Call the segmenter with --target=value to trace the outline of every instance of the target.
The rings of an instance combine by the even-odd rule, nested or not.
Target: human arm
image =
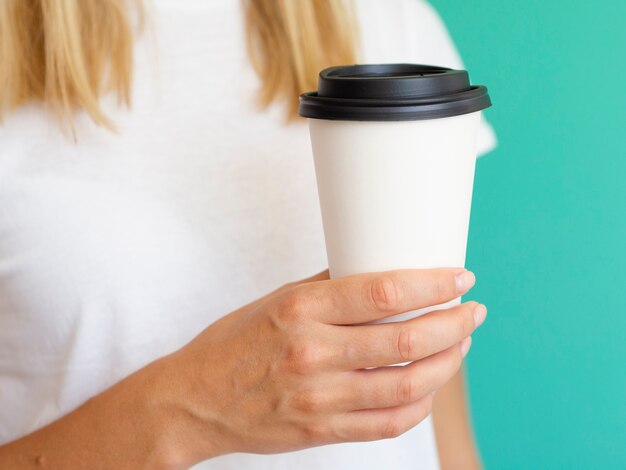
[[[176,422],[168,415],[165,397],[167,373],[157,361],[125,379],[58,420],[26,436],[0,447],[0,468],[31,469],[79,469],[83,468],[98,469],[169,469],[182,468],[176,466],[176,447],[171,444],[176,441]],[[207,456],[211,450],[207,445]]]
[[[0,468],[120,468],[186,468],[202,460],[232,452],[277,453],[338,442],[363,441],[395,437],[416,425],[431,412],[432,392],[448,381],[459,367],[475,325],[472,313],[479,304],[471,302],[403,322],[375,325],[362,323],[448,301],[466,292],[473,284],[473,275],[460,268],[431,270],[407,270],[365,274],[328,281],[326,273],[282,288],[218,320],[180,350],[145,367],[52,424],[0,448]],[[415,361],[404,367],[385,366],[408,361]]]
[[[460,369],[449,382],[439,389],[435,396],[432,413],[441,470],[454,470],[458,469],[471,470],[482,470],[482,465],[479,453],[474,440],[467,404],[465,379],[463,369]]]

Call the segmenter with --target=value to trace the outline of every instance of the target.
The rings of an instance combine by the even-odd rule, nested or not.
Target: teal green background
[[[475,82],[489,86],[494,107],[486,113],[498,133],[499,148],[477,163],[467,266],[477,274],[478,284],[468,297],[486,302],[490,312],[484,327],[476,333],[468,360],[472,415],[486,469],[626,469],[626,19],[626,1],[529,0],[497,2],[493,0],[436,0],[431,2],[444,19]]]

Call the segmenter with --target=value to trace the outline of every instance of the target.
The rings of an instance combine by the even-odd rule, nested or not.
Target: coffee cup
[[[465,262],[477,146],[477,138],[482,110],[492,105],[485,86],[471,86],[467,71],[415,64],[380,64],[331,67],[319,73],[318,90],[300,96],[299,114],[308,118],[330,275],[336,278],[358,273],[414,268],[461,267]],[[445,304],[391,317],[384,321],[400,321],[436,309],[458,304],[460,298]]]

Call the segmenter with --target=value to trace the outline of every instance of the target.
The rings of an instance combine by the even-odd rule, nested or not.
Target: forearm
[[[177,448],[176,424],[168,421],[167,406],[163,406],[164,397],[156,388],[160,382],[152,379],[158,372],[153,365],[129,377],[105,392],[91,399],[74,411],[45,427],[13,442],[0,447],[0,468],[41,469],[139,469],[143,468],[166,469],[184,468],[181,449]]]
[[[479,455],[475,444],[468,411],[463,370],[462,368],[447,384],[438,391],[435,397],[432,415],[433,419],[441,467],[442,470],[454,470],[458,469],[471,470],[478,470],[482,468]]]

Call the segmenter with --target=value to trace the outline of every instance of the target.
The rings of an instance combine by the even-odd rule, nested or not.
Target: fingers
[[[350,372],[344,376],[345,386],[338,387],[337,406],[341,409],[353,410],[394,407],[412,403],[437,390],[450,380],[457,372],[461,365],[463,357],[469,347],[469,336],[467,342],[457,343],[445,350],[421,360],[402,366],[391,366]]]
[[[322,381],[317,381],[318,385],[299,391],[291,397],[290,403],[294,411],[307,414],[322,415],[351,412],[361,410],[402,406],[419,400],[424,396],[430,394],[445,384],[456,374],[471,343],[470,336],[460,343],[427,358],[402,366],[392,366],[326,375]]]
[[[468,291],[475,284],[475,278],[472,273],[462,268],[410,269],[374,273],[360,274],[337,279],[305,284],[291,291],[291,295],[299,295],[310,303],[310,313],[319,321],[331,324],[343,325],[369,322],[397,314],[444,303],[454,299]]]
[[[334,356],[336,367],[343,370],[350,370],[382,366],[418,360],[446,349],[460,342],[474,331],[485,320],[487,311],[484,305],[472,301],[448,309],[438,310],[407,321],[381,324],[350,326],[336,326],[333,334],[337,337],[333,340],[338,349]]]
[[[353,411],[337,417],[331,425],[334,440],[343,442],[358,441],[370,441],[397,437],[415,426],[426,418],[432,410],[433,398],[432,394],[429,394],[419,400],[409,404],[393,408]]]

